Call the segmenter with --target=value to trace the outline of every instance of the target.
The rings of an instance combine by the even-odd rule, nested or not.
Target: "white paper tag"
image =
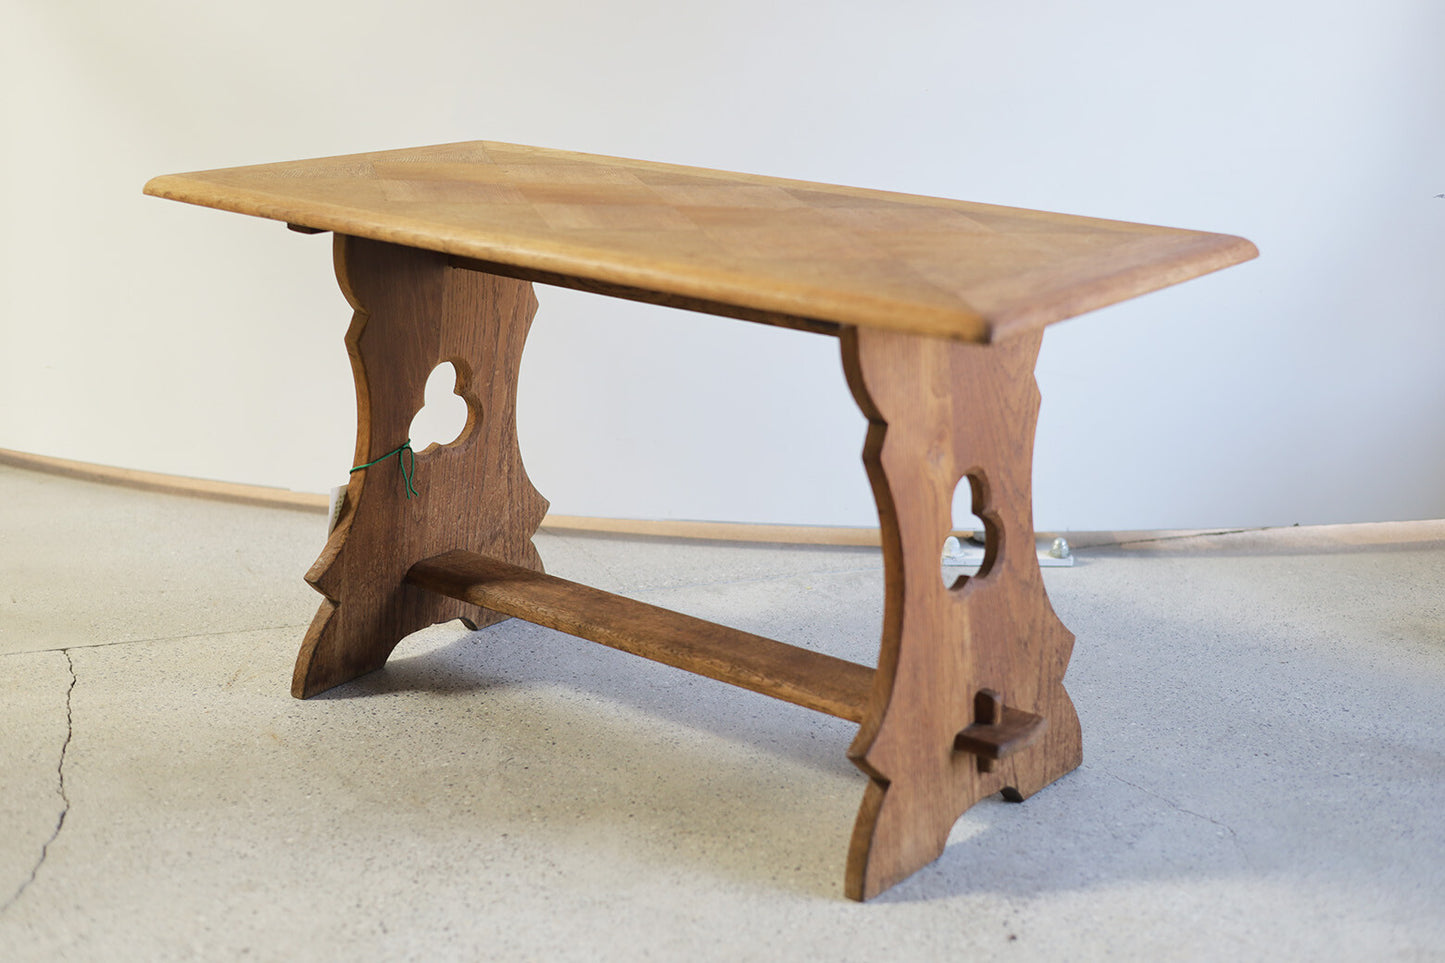
[[[335,528],[344,504],[348,485],[342,485],[331,488],[329,504],[327,532],[328,536]]]

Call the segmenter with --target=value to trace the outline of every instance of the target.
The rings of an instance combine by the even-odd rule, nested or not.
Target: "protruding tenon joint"
[[[1002,696],[993,689],[981,689],[974,698],[975,722],[957,734],[954,744],[955,751],[974,753],[977,757],[980,771],[991,772],[996,761],[1012,755],[1037,740],[1047,728],[1047,719],[1036,714],[1005,706]]]

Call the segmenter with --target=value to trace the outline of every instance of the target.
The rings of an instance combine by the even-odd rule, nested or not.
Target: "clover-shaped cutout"
[[[443,362],[433,369],[425,385],[423,406],[413,417],[409,431],[413,451],[421,451],[433,444],[444,446],[456,443],[468,429],[469,406],[459,393],[461,376],[453,362]]]

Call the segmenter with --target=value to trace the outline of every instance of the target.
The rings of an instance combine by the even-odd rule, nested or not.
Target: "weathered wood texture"
[[[468,421],[456,442],[415,452],[415,497],[409,499],[397,456],[352,474],[338,522],[307,579],[325,598],[299,652],[292,693],[305,698],[380,667],[403,636],[435,623],[461,617],[476,625],[490,624],[503,616],[407,585],[405,575],[414,562],[453,549],[466,549],[539,571],[543,568],[531,540],[548,506],[528,480],[520,456],[515,425],[516,380],[525,338],[537,305],[529,283],[450,267],[444,255],[340,235],[335,240],[337,278],[356,313],[346,339],[357,387],[358,435],[354,465],[371,462],[406,442],[411,420],[423,405],[426,378],[437,365],[450,361],[457,371],[456,391],[468,405]]]
[[[831,332],[838,325],[884,328],[985,342],[1031,329],[1255,257],[1252,243],[1232,236],[490,142],[472,142],[157,177],[145,186],[149,194],[287,222],[299,228],[328,230],[477,259],[499,273],[760,321]]]
[[[873,681],[872,668],[647,604],[474,553],[454,551],[415,564],[407,577],[413,585],[605,645],[854,722],[862,721]]]
[[[1062,683],[1074,640],[1048,603],[1035,551],[1031,509],[1031,453],[1039,399],[1032,372],[1039,342],[1037,333],[990,347],[876,330],[854,330],[842,337],[844,366],[852,392],[871,423],[863,456],[879,509],[885,560],[885,611],[879,660],[868,713],[849,755],[870,778],[850,847],[845,891],[854,899],[870,898],[938,857],[957,817],[980,798],[1001,791],[1014,800],[1026,797],[1080,764],[1081,738],[1077,715]],[[973,509],[988,533],[985,561],[978,574],[945,586],[939,578],[939,550],[951,526],[953,492],[966,477],[973,492]],[[1008,707],[1043,718],[1042,735],[1021,749],[1012,729],[991,734],[997,747],[980,754],[956,749],[958,735],[974,726],[975,736],[994,720],[978,718],[979,693],[990,689]],[[1003,723],[1026,721],[1005,712]]]

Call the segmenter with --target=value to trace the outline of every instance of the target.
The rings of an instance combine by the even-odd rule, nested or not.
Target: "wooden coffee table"
[[[1045,325],[1255,257],[1254,245],[1237,237],[487,142],[475,142],[156,177],[148,194],[286,222],[300,232],[334,232],[336,274],[355,315],[346,339],[357,383],[359,431],[353,475],[333,533],[306,579],[325,597],[298,654],[292,692],[302,699],[380,668],[401,638],[432,623],[461,618],[474,627],[519,617],[860,724],[848,756],[869,778],[850,845],[845,889],[856,900],[875,895],[938,857],[958,816],[992,792],[1022,801],[1081,762],[1080,727],[1063,681],[1074,639],[1049,606],[1037,564],[1031,509],[1031,455],[1039,398],[1032,369]],[[870,422],[862,457],[878,504],[885,566],[885,606],[878,665],[866,667],[545,575],[531,540],[548,506],[523,469],[514,420],[518,367],[535,308],[533,281],[837,337],[850,390]],[[453,362],[470,417],[458,440],[414,453],[418,484],[414,498],[396,466],[431,370]],[[966,477],[986,533],[985,561],[977,573],[946,586],[940,577],[940,548],[951,527],[953,491]]]

